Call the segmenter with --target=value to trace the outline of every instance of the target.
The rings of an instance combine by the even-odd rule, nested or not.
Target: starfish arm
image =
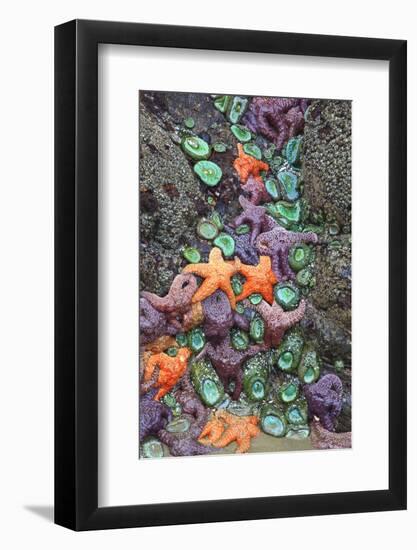
[[[189,264],[183,268],[183,273],[191,273],[196,274],[202,277],[206,277],[210,274],[212,269],[209,264],[200,263],[198,264]]]
[[[285,329],[289,328],[298,322],[303,318],[306,308],[306,304],[305,300],[301,300],[300,304],[295,310],[291,311],[285,313],[282,318]]]
[[[232,430],[228,429],[224,432],[224,433],[213,445],[214,447],[219,448],[225,447],[229,444],[236,439],[236,437]]]
[[[246,453],[250,448],[250,439],[251,439],[249,435],[244,435],[246,436],[238,436],[236,439],[237,446],[236,453]]]
[[[146,299],[155,309],[161,312],[165,312],[170,310],[168,309],[170,309],[168,305],[169,300],[167,300],[167,297],[160,297],[157,295],[153,293],[146,291],[142,291],[141,293],[141,297]]]
[[[219,285],[219,288],[224,291],[228,298],[232,309],[235,309],[236,305],[236,298],[231,285],[230,280],[227,283],[225,282]]]
[[[193,303],[200,302],[209,296],[217,290],[217,286],[211,277],[207,277],[203,282],[194,295],[192,301]]]

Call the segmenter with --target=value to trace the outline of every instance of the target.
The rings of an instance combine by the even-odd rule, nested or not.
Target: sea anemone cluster
[[[224,143],[212,143],[209,134],[194,132],[194,119],[187,117],[177,139],[178,146],[187,158],[207,197],[209,212],[192,227],[193,240],[177,251],[182,257],[182,266],[164,297],[145,290],[140,292],[140,344],[141,348],[139,436],[141,457],[150,458],[165,455],[184,456],[214,453],[229,447],[240,453],[249,451],[261,434],[269,438],[311,439],[316,448],[347,446],[348,436],[334,439],[337,418],[342,409],[343,385],[337,374],[323,374],[319,351],[305,337],[299,322],[304,318],[309,293],[315,284],[315,248],[319,235],[308,225],[300,175],[303,155],[304,114],[309,104],[307,99],[224,96],[213,96],[212,108],[220,112],[235,144],[231,151]],[[224,165],[216,158],[232,153],[229,169],[238,184],[234,207],[217,199],[216,189],[224,184]]]

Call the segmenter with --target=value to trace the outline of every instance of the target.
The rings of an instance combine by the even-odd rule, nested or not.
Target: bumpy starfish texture
[[[251,242],[251,234],[249,233],[239,235],[229,226],[225,225],[223,230],[233,238],[235,242],[235,254],[240,260],[246,264],[257,265],[259,258],[259,254],[256,248]]]
[[[336,420],[342,409],[342,400],[343,388],[342,383],[339,377],[333,374],[327,374],[317,381],[316,383],[304,386],[304,393],[308,403],[310,415],[318,417],[323,428],[331,432],[335,431],[335,426]]]
[[[336,433],[325,429],[317,419],[313,419],[310,425],[311,431],[311,442],[314,449],[334,449],[351,448],[352,445],[351,440],[351,432]]]
[[[199,442],[206,444],[214,444],[222,435],[225,429],[225,423],[214,414],[213,416],[207,423],[203,429],[199,437]]]
[[[165,429],[160,430],[157,435],[161,442],[168,446],[171,456],[191,456],[207,454],[213,450],[196,441],[194,433],[197,431],[201,432],[201,427],[196,429],[196,421],[192,414],[183,414],[182,418],[190,423],[190,427],[188,431],[184,432],[171,432]]]
[[[230,278],[238,272],[241,264],[240,260],[225,261],[219,248],[215,247],[210,252],[208,263],[190,264],[184,268],[183,273],[189,274],[194,273],[204,278],[204,281],[195,293],[192,298],[193,303],[201,301],[208,297],[218,289],[224,290],[233,308],[235,308],[236,302],[235,296],[232,288]]]
[[[217,448],[223,448],[233,442],[237,443],[236,453],[245,453],[250,449],[251,439],[259,435],[260,431],[258,427],[259,418],[255,416],[239,416],[233,415],[224,410],[220,410],[215,414],[213,418],[204,429],[200,437],[203,442],[210,443]]]
[[[258,312],[262,317],[265,323],[265,328],[264,343],[269,346],[274,347],[279,345],[285,333],[285,331],[300,321],[304,316],[306,304],[303,299],[294,311],[284,311],[282,307],[274,301],[270,306],[264,299],[260,304],[256,305],[251,304],[249,301],[245,301],[245,305]]]
[[[189,430],[192,437],[198,437],[202,430],[208,419],[209,411],[201,402],[196,393],[189,377],[188,372],[182,379],[177,388],[172,392],[176,400],[181,406],[182,412],[193,417],[193,421]]]
[[[233,165],[235,169],[239,176],[239,178],[243,183],[247,182],[249,176],[253,176],[254,178],[261,179],[260,173],[263,171],[268,171],[270,166],[266,163],[257,159],[252,156],[245,153],[242,146],[239,142],[238,147],[238,156],[235,160]]]
[[[159,367],[159,375],[157,381],[159,389],[155,397],[156,400],[158,400],[171,390],[182,376],[183,376],[187,368],[187,362],[192,352],[187,348],[181,348],[175,357],[172,357],[162,352],[150,356],[146,363],[144,373],[144,382],[150,381],[155,368]]]
[[[256,205],[251,202],[242,195],[239,198],[239,202],[243,209],[243,211],[234,221],[232,226],[237,227],[242,224],[249,224],[251,227],[251,244],[253,245],[256,239],[261,232],[265,220],[266,212],[265,207]]]
[[[243,386],[243,375],[242,366],[245,360],[255,355],[261,351],[265,350],[265,346],[261,345],[253,345],[243,351],[238,351],[233,348],[231,342],[229,333],[220,343],[216,344],[211,342],[207,343],[205,347],[196,358],[198,360],[206,356],[210,359],[223,385],[226,392],[229,392],[229,386],[232,381],[234,384],[234,389],[232,395],[232,400],[237,400],[241,393]]]
[[[253,266],[242,264],[239,272],[244,275],[247,281],[244,283],[242,292],[239,296],[239,300],[242,300],[254,293],[259,293],[267,302],[272,303],[274,299],[273,292],[273,286],[278,280],[271,267],[271,258],[268,256],[261,256],[257,266]]]
[[[243,192],[250,197],[250,202],[256,205],[258,205],[263,202],[267,202],[270,200],[270,196],[267,191],[264,183],[261,178],[256,178],[250,175],[246,184],[242,188]]]
[[[166,315],[153,307],[145,298],[141,297],[139,306],[140,322],[140,339],[141,345],[151,342],[160,336],[168,334],[175,334],[176,330],[173,326],[167,324]]]
[[[144,298],[158,311],[166,314],[168,324],[179,330],[183,329],[178,317],[183,315],[190,311],[192,298],[197,288],[197,282],[195,278],[192,274],[181,273],[175,277],[167,295],[162,297],[150,292],[142,291],[141,296]]]
[[[182,331],[186,332],[199,325],[203,322],[204,318],[204,314],[201,302],[192,303],[190,310],[184,314],[182,325]]]
[[[317,235],[312,232],[293,232],[285,229],[279,226],[275,226],[272,230],[264,232],[256,238],[255,244],[260,254],[270,256],[272,260],[272,268],[277,277],[281,280],[291,279],[294,278],[294,274],[288,263],[288,257],[289,249],[296,243],[317,243]]]
[[[204,314],[204,321],[203,330],[206,337],[212,341],[217,341],[222,340],[233,326],[235,324],[244,330],[248,330],[248,322],[245,317],[232,310],[229,300],[224,292],[218,290],[202,302],[202,306]]]
[[[302,131],[304,127],[304,113],[307,109],[308,103],[307,99],[255,97],[252,101],[249,109],[244,118],[244,122],[251,131],[259,133],[274,143],[280,152],[284,144],[289,138],[293,137]]]
[[[152,390],[142,397],[141,396],[140,405],[139,430],[139,436],[141,441],[146,437],[150,435],[156,435],[161,429],[165,428],[166,424],[172,419],[172,414],[169,408],[162,403],[153,399],[157,390]]]

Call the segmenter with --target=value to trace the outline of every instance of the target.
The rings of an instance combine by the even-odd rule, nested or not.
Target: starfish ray
[[[181,348],[175,357],[172,357],[163,352],[151,355],[151,357],[147,360],[144,372],[144,382],[147,382],[151,379],[155,369],[159,367],[159,374],[156,382],[159,388],[154,400],[158,400],[171,390],[186,371],[188,358],[190,357],[191,351],[187,348]]]
[[[264,342],[266,345],[274,347],[279,345],[286,330],[301,320],[304,315],[306,305],[305,300],[301,300],[299,305],[294,311],[284,311],[282,307],[275,301],[271,305],[263,300],[260,304],[256,305],[251,304],[249,301],[245,301],[245,305],[258,312],[262,317],[266,326],[265,331]]]
[[[237,145],[238,149],[238,156],[235,160],[233,165],[238,174],[241,181],[245,183],[248,179],[250,175],[256,178],[261,179],[260,172],[269,170],[269,165],[264,162],[257,159],[252,156],[245,153],[243,147],[240,143]]]
[[[213,419],[208,422],[200,436],[201,443],[211,443],[214,447],[219,448],[225,447],[235,441],[237,445],[236,453],[245,453],[250,449],[251,439],[259,434],[260,430],[258,426],[259,418],[255,416],[240,416],[234,415],[224,410],[218,410]]]
[[[265,207],[256,205],[250,201],[242,195],[239,198],[239,202],[243,209],[243,212],[233,221],[233,226],[236,227],[242,224],[249,224],[251,227],[251,244],[253,245],[256,239],[263,229],[263,225],[265,221],[266,213]]]
[[[261,256],[258,265],[254,266],[242,264],[240,268],[240,273],[246,277],[246,282],[244,283],[242,292],[239,296],[239,300],[242,300],[254,293],[260,293],[266,302],[273,303],[273,286],[278,280],[272,269],[271,260],[270,256]]]
[[[189,264],[184,268],[183,273],[194,273],[204,278],[204,280],[193,296],[192,301],[194,303],[204,300],[218,289],[223,290],[227,296],[233,309],[236,307],[236,299],[232,288],[230,278],[239,271],[241,264],[240,260],[236,259],[232,261],[225,261],[219,248],[216,247],[211,250],[208,263]]]

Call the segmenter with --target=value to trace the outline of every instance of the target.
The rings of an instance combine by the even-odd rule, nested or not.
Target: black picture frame
[[[55,523],[76,530],[86,530],[318,515],[406,509],[406,162],[406,41],[304,34],[79,20],[74,20],[55,27]],[[107,43],[166,47],[379,60],[389,61],[389,404],[389,489],[383,490],[160,504],[110,507],[98,507],[98,313],[98,45]]]

